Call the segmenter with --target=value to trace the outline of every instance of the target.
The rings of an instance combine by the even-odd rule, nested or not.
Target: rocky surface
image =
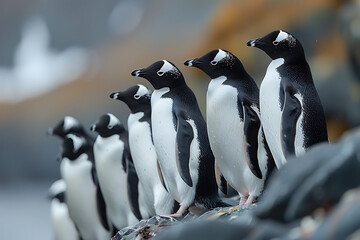
[[[161,216],[157,216],[121,230],[114,236],[113,240],[128,239],[147,239],[151,238],[163,240],[168,239],[272,239],[360,239],[360,180],[359,176],[360,170],[360,127],[347,134],[338,142],[331,144],[321,144],[312,148],[304,155],[298,158],[291,159],[285,166],[272,177],[268,187],[259,203],[244,207],[217,208],[198,216],[189,213],[181,219],[177,219]]]

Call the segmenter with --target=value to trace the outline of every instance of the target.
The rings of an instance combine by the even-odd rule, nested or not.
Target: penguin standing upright
[[[151,119],[152,133],[154,144],[166,187],[175,200],[180,203],[180,207],[176,214],[171,215],[176,217],[181,215],[186,211],[188,207],[193,206],[209,209],[216,207],[225,205],[219,198],[214,169],[214,157],[210,147],[205,122],[201,114],[195,95],[187,85],[181,72],[171,63],[165,60],[161,60],[154,63],[146,68],[133,71],[131,75],[142,77],[149,81],[155,89],[151,98]]]
[[[99,182],[108,210],[108,215],[113,225],[119,230],[126,226],[134,224],[140,220],[141,216],[139,208],[138,195],[138,179],[132,164],[128,147],[127,132],[119,119],[112,114],[108,113],[100,117],[97,122],[91,126],[91,131],[97,131],[98,135],[94,144],[94,158]]]
[[[67,134],[63,142],[61,158],[60,171],[63,178],[67,186],[65,199],[69,209],[70,214],[76,225],[82,238],[85,240],[98,240],[109,239],[111,235],[108,220],[106,214],[106,207],[101,192],[97,183],[97,179],[95,170],[92,145],[82,136],[75,134]]]
[[[274,163],[272,156],[262,132],[259,111],[259,90],[255,82],[245,70],[239,59],[229,52],[221,49],[216,49],[198,58],[187,60],[184,64],[188,66],[193,66],[202,70],[211,78],[208,88],[206,102],[206,109],[207,129],[211,146],[217,163],[221,172],[230,185],[238,192],[241,198],[239,204],[250,204],[262,193],[265,181],[273,169]]]
[[[156,214],[161,215],[174,213],[175,201],[162,184],[162,176],[159,167],[156,153],[152,138],[151,127],[151,91],[142,85],[138,84],[122,92],[115,92],[110,95],[111,98],[123,101],[130,108],[131,112],[128,118],[129,144],[130,150],[139,179],[144,187],[145,193],[151,201],[148,205],[152,205]]]
[[[63,179],[59,179],[52,184],[49,190],[49,196],[51,200],[51,217],[54,235],[54,240],[79,240],[80,238],[78,231],[77,231],[74,223],[70,216],[67,205],[65,202],[65,198],[66,184]]]
[[[286,163],[288,157],[292,155],[301,155],[311,146],[317,143],[328,141],[326,124],[324,112],[317,92],[314,85],[309,65],[306,60],[303,48],[300,42],[292,35],[282,30],[278,30],[270,33],[264,37],[248,41],[247,46],[256,47],[264,51],[272,60],[268,67],[264,78],[260,87],[260,103],[261,119],[265,135],[274,158],[277,167],[279,168]]]

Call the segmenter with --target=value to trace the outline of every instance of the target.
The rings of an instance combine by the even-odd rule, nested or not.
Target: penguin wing
[[[96,195],[97,211],[99,215],[100,219],[101,222],[104,228],[109,231],[110,229],[106,211],[106,206],[105,201],[102,194],[98,180],[96,172],[95,165],[93,164],[91,173],[93,181],[96,187]]]
[[[283,87],[283,91],[284,95],[282,114],[281,119],[281,141],[282,147],[284,151],[285,157],[295,154],[295,144],[294,146],[296,131],[296,125],[302,109],[301,104],[295,95],[296,93],[295,89],[291,86]]]
[[[216,181],[218,186],[222,193],[223,192],[226,196],[228,189],[228,187],[226,179],[225,179],[220,170],[215,160],[215,173]]]
[[[177,130],[175,151],[176,153],[176,161],[178,170],[181,177],[188,186],[192,187],[193,183],[191,178],[189,165],[190,157],[190,146],[192,141],[194,137],[194,133],[192,127],[189,123],[185,113],[181,112],[177,116]]]
[[[127,182],[127,187],[128,197],[130,205],[131,210],[138,220],[141,220],[142,218],[140,211],[139,204],[139,198],[138,185],[139,181],[133,162],[132,162],[130,154],[126,151],[125,150],[123,158],[127,159],[126,160],[126,164]]]
[[[160,180],[166,191],[168,191],[167,187],[166,187],[162,172],[158,161],[157,162],[157,168]]]
[[[246,162],[251,171],[254,175],[260,179],[262,179],[262,174],[259,166],[258,159],[257,150],[258,152],[258,135],[260,128],[260,120],[258,115],[251,105],[249,104],[251,103],[244,103],[243,107],[244,109],[244,134],[246,141],[246,149],[248,158],[246,158]]]

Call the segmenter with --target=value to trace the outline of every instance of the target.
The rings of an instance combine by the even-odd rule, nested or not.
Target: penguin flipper
[[[302,109],[301,104],[295,95],[295,90],[291,87],[287,87],[284,92],[284,99],[283,110],[281,118],[281,142],[286,158],[290,155],[295,155],[295,145],[296,125]]]
[[[105,201],[103,197],[103,195],[101,191],[97,177],[95,166],[93,164],[91,172],[92,176],[92,179],[96,187],[96,195],[97,211],[99,215],[100,219],[101,222],[105,229],[109,231],[110,229],[106,211],[106,206]]]
[[[247,162],[249,168],[254,175],[260,179],[263,177],[259,166],[257,151],[258,151],[258,136],[260,129],[260,120],[258,115],[254,109],[249,104],[245,104],[243,105],[244,109],[244,133],[246,140],[247,144],[246,146],[246,150],[248,154],[248,158],[246,158],[246,164]]]
[[[133,163],[129,154],[125,154],[129,156],[123,156],[126,158],[127,186],[128,197],[130,205],[130,207],[133,213],[138,220],[141,220],[142,218],[140,211],[139,202],[139,197],[138,186],[139,180]]]
[[[161,169],[158,160],[157,163],[157,168],[160,180],[166,191],[168,191],[168,190],[165,183]]]
[[[177,116],[177,131],[175,151],[176,153],[176,161],[178,170],[181,177],[188,186],[192,187],[193,183],[191,178],[189,165],[190,157],[190,146],[192,141],[194,137],[194,133],[192,127],[187,120],[185,113],[182,113]]]
[[[223,192],[226,196],[228,189],[228,187],[226,179],[225,179],[220,170],[215,160],[215,173],[216,181],[218,186],[222,193]]]

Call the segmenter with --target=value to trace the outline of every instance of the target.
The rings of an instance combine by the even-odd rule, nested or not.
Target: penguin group
[[[169,60],[160,60],[146,67],[132,71],[131,76],[144,78],[154,87],[153,92],[140,83],[125,90],[111,93],[110,98],[123,102],[130,110],[126,126],[112,113],[103,114],[88,128],[98,136],[92,138],[77,119],[67,115],[48,133],[62,138],[61,152],[58,157],[62,179],[53,184],[49,192],[52,199],[52,215],[55,239],[71,239],[98,240],[109,239],[119,230],[140,220],[159,215],[181,217],[188,211],[199,214],[211,209],[229,206],[220,191],[226,193],[227,186],[232,187],[240,195],[239,205],[245,207],[257,201],[266,187],[266,183],[273,171],[282,167],[291,156],[300,156],[315,144],[328,141],[325,117],[301,43],[290,33],[278,29],[263,37],[248,41],[246,45],[261,49],[272,59],[259,88],[235,55],[223,49],[213,50],[199,57],[186,60],[184,64],[201,70],[210,77],[206,98],[206,119],[202,116],[195,94],[188,86],[181,71]]]

